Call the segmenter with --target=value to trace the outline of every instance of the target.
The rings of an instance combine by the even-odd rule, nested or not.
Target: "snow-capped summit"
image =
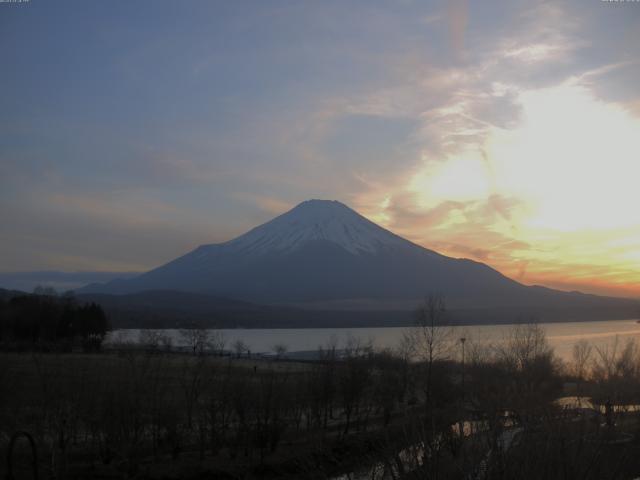
[[[446,257],[402,238],[368,220],[342,203],[336,201],[310,200],[232,240],[223,243],[204,245],[170,262],[135,278],[86,287],[85,292],[130,293],[148,290],[172,290],[205,293],[263,303],[293,303],[300,304],[358,300],[414,303],[428,292],[438,292],[460,305],[481,305],[527,302],[540,293],[509,279],[486,265],[468,260]]]
[[[260,254],[268,252],[290,252],[313,241],[327,241],[351,253],[357,254],[365,252],[374,253],[384,248],[405,245],[408,241],[375,224],[340,202],[333,200],[314,200],[304,201],[291,210],[222,245],[250,254]]]
[[[232,240],[218,244],[203,245],[186,254],[137,277],[87,287],[79,293],[133,293],[153,290],[200,293],[266,304],[283,304],[326,309],[413,309],[425,294],[436,293],[444,295],[448,306],[469,311],[473,320],[477,311],[484,311],[491,317],[498,307],[505,320],[515,320],[520,314],[539,315],[542,308],[565,312],[572,307],[577,312],[603,305],[599,298],[526,286],[508,278],[484,264],[465,259],[450,258],[406,240],[375,224],[340,202],[320,200],[310,200]],[[178,313],[185,309],[183,295],[174,307]]]
[[[218,244],[206,244],[168,263],[130,280],[114,281],[102,286],[92,286],[88,291],[108,293],[128,293],[146,290],[175,290],[212,293],[239,299],[269,303],[286,302],[311,302],[327,300],[372,298],[377,299],[420,298],[427,291],[451,292],[461,290],[475,295],[499,285],[508,288],[518,285],[485,265],[474,262],[446,257],[402,238],[377,225],[338,201],[308,200],[279,216],[234,239]]]

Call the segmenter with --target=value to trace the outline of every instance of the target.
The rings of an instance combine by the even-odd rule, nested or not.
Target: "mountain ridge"
[[[240,236],[223,243],[202,245],[188,253],[137,277],[83,288],[78,292],[121,294],[147,290],[172,290],[202,293],[268,305],[286,305],[302,308],[326,304],[336,305],[355,299],[368,300],[379,309],[384,303],[414,305],[427,293],[439,293],[447,298],[447,303],[455,308],[488,309],[501,308],[529,310],[536,307],[562,308],[567,307],[584,308],[617,302],[611,298],[557,291],[546,287],[526,286],[509,278],[486,264],[467,259],[449,257],[411,242],[379,226],[340,202],[325,200],[309,200]]]

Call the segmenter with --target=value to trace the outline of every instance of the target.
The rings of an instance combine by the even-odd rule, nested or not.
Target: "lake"
[[[408,327],[374,327],[370,328],[321,328],[299,329],[218,329],[224,336],[227,349],[231,349],[235,341],[242,340],[253,353],[265,353],[272,352],[272,347],[277,344],[285,344],[289,352],[302,352],[317,351],[319,346],[325,346],[334,339],[337,343],[337,348],[342,348],[350,337],[354,337],[364,342],[371,341],[376,348],[394,348],[400,343]],[[612,320],[592,322],[569,322],[540,324],[546,333],[548,341],[560,358],[570,361],[573,345],[581,339],[585,339],[595,346],[601,347],[613,344],[617,337],[619,342],[623,343],[630,338],[636,338],[640,343],[640,324],[635,320]],[[514,325],[453,326],[452,339],[464,337],[470,342],[495,343],[503,341]],[[133,329],[111,331],[106,344],[122,341],[137,342],[141,330]],[[166,329],[161,332],[173,339],[173,346],[182,346],[182,341],[179,330]]]

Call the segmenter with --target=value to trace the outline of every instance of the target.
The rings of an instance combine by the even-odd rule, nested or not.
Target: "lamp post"
[[[461,406],[462,408],[460,414],[459,426],[460,438],[464,440],[465,434],[464,430],[465,420],[464,422],[465,414],[465,346],[466,338],[461,336],[460,341],[462,349],[462,377],[461,381],[462,389],[462,402]]]
[[[461,336],[460,341],[462,348],[462,389],[463,401],[464,403],[465,393],[465,346],[466,338]]]

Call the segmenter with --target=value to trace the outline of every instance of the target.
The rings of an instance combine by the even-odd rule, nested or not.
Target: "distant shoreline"
[[[200,326],[191,325],[167,327],[135,326],[119,327],[113,328],[113,331],[120,330],[174,330],[198,328],[204,328],[208,330],[299,330],[322,329],[357,329],[380,328],[407,328],[414,327],[416,324],[409,322],[405,323],[401,322],[399,323],[385,323],[326,325],[308,324],[292,326],[239,326],[231,327],[223,326],[219,327],[206,325]],[[477,322],[466,321],[443,323],[437,326],[458,327],[489,326],[513,326],[533,323],[542,325],[549,324],[574,323],[612,322],[617,321],[640,321],[640,317],[633,317],[629,318],[611,318],[607,319],[595,318],[580,319],[536,320],[511,321]]]

